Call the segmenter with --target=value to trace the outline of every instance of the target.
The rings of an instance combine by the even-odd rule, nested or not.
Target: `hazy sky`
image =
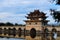
[[[38,9],[41,11],[45,12],[46,14],[47,12],[47,16],[50,16],[46,19],[53,20],[48,23],[53,23],[54,21],[50,15],[49,10],[50,9],[55,9],[60,10],[60,6],[59,5],[55,5],[55,1],[54,3],[50,0],[0,0],[0,22],[5,22],[3,23],[7,22],[16,23],[23,24],[25,22],[22,20],[26,20],[25,16],[30,12],[35,10]]]

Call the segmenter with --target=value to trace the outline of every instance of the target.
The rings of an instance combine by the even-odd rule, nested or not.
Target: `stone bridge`
[[[20,38],[25,38],[25,27],[21,26],[22,27],[18,26],[0,26],[0,36],[2,37],[6,37],[10,38],[8,37]]]
[[[25,29],[25,26],[0,26],[0,37],[7,37],[7,38],[22,38],[25,39],[27,37],[27,38],[30,38],[30,40],[33,38],[37,39],[36,38],[40,38],[41,39],[42,36],[41,35],[43,34],[41,32],[42,30],[34,30],[32,29],[32,30],[27,30]],[[49,38],[51,39],[51,32],[53,28],[55,28],[57,30],[58,36],[60,36],[60,27],[47,27],[49,31],[49,35],[50,35],[50,37]],[[29,39],[26,39],[26,40],[29,40]],[[34,33],[32,34],[32,33]],[[33,31],[33,32],[32,32]],[[39,40],[39,39],[38,40]]]

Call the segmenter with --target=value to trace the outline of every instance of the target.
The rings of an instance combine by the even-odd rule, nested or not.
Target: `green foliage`
[[[56,4],[60,5],[60,0],[55,0],[51,0],[54,2],[55,1],[56,3]]]
[[[13,26],[13,24],[9,22],[8,22],[4,25],[9,26]]]
[[[60,0],[57,0],[57,4],[59,4],[60,6]]]
[[[51,9],[50,8],[51,14],[55,20],[55,22],[60,22],[60,11],[56,11]]]
[[[0,23],[0,26],[26,26],[21,24],[15,23],[15,24],[8,22],[6,23]]]

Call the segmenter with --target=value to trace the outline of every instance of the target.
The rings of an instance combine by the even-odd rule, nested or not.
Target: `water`
[[[13,38],[0,38],[0,40],[23,40],[25,39]]]

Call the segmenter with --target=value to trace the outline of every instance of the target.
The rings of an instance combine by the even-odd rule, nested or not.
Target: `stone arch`
[[[20,28],[18,28],[18,36],[20,37],[22,34],[22,29]]]
[[[57,32],[56,28],[54,28],[53,27],[52,32]]]
[[[2,28],[0,28],[0,34],[2,34]]]
[[[13,29],[9,28],[8,29],[8,35],[11,35],[11,30]]]
[[[37,37],[36,36],[36,29],[34,28],[33,27],[30,31],[30,36],[33,38]]]
[[[53,28],[51,32],[53,36],[53,32],[57,32],[56,28]]]
[[[44,32],[43,36],[44,34],[44,38],[46,38],[48,40],[49,32],[48,28],[45,27]]]
[[[12,29],[13,33],[12,32],[13,36],[16,36],[16,28],[14,28]]]
[[[53,28],[51,32],[51,36],[52,40],[54,40],[54,35],[57,31],[56,28]]]
[[[7,33],[7,29],[5,27],[4,29],[4,35],[8,34]]]
[[[26,30],[24,27],[24,37],[26,34],[26,32],[25,34]]]

